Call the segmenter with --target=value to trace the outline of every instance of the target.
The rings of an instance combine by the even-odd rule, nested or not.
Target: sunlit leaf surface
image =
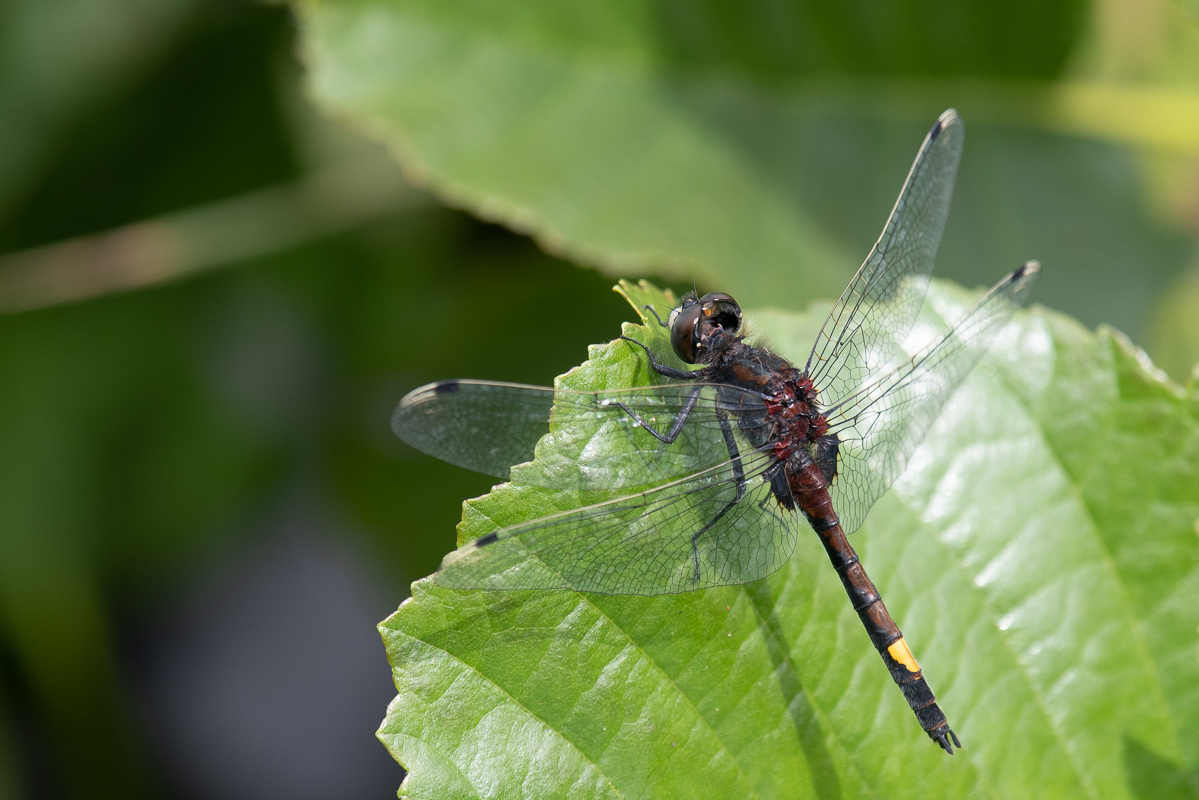
[[[1183,397],[1117,334],[1088,332],[1066,318],[1040,309],[1020,316],[953,400],[893,491],[880,502],[854,541],[966,748],[950,759],[925,738],[868,641],[814,535],[803,535],[785,568],[756,583],[671,596],[619,597],[558,592],[456,592],[418,581],[411,600],[381,626],[399,691],[378,735],[410,772],[401,794],[416,797],[1058,797],[1103,798],[1193,796],[1199,749],[1199,423],[1195,399]],[[466,504],[459,542],[503,525],[570,507],[572,493],[510,483]],[[619,344],[594,347],[587,362],[560,380],[567,387],[609,388],[648,382],[644,361]],[[819,308],[809,314],[749,313],[756,330],[794,360],[802,356],[821,318]],[[914,334],[912,347],[966,307],[969,294],[934,284],[929,312]],[[624,286],[634,305],[668,300],[650,286]],[[553,461],[548,439],[527,471]],[[635,328],[661,348],[661,333]]]

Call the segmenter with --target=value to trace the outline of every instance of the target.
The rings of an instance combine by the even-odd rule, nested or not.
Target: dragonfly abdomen
[[[902,634],[849,542],[834,511],[823,470],[816,461],[804,458],[805,463],[789,476],[789,485],[796,502],[819,537],[867,633],[925,732],[951,755],[954,746],[961,747],[960,742],[950,727]]]

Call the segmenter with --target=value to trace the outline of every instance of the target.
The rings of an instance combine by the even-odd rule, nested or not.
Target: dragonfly
[[[940,116],[921,146],[881,236],[828,315],[802,367],[761,345],[750,342],[739,303],[727,293],[687,294],[664,321],[651,305],[642,317],[667,335],[679,368],[637,337],[622,335],[617,341],[645,360],[656,384],[590,391],[471,380],[442,381],[416,389],[401,399],[390,422],[399,438],[426,453],[474,471],[594,498],[576,508],[499,528],[447,555],[433,581],[457,589],[563,589],[604,594],[669,594],[760,580],[789,561],[804,523],[818,536],[872,642],[926,734],[948,754],[961,746],[910,648],[849,541],[877,500],[888,490],[955,390],[971,372],[1015,310],[1025,304],[1039,275],[1039,263],[1030,260],[1002,279],[953,324],[911,356],[901,349],[923,303],[947,216],[964,139],[963,122],[952,108]],[[527,468],[536,455],[542,469]]]

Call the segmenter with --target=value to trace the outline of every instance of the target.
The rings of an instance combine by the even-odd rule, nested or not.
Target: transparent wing
[[[591,392],[581,392],[516,384],[460,380],[436,383],[419,388],[402,399],[392,415],[391,426],[398,437],[415,448],[458,466],[527,484],[557,488],[616,489],[657,484],[719,464],[730,457],[720,432],[720,414],[734,419],[738,428],[747,433],[768,423],[761,395],[732,386],[682,383]],[[539,441],[549,433],[554,443],[534,467],[520,466],[533,459]],[[674,437],[669,443],[657,439],[646,428]],[[674,430],[681,415],[685,423]]]
[[[448,555],[434,581],[449,588],[503,590],[532,589],[567,589],[604,594],[667,594],[752,581],[767,576],[785,564],[794,550],[798,527],[798,514],[779,505],[765,476],[775,460],[768,452],[754,451],[688,477],[646,491],[499,529]]]
[[[921,307],[948,212],[964,138],[964,125],[954,109],[943,113],[924,140],[880,238],[826,319],[805,367],[825,406],[835,405],[854,392],[895,358]]]
[[[902,472],[913,450],[920,443],[950,397],[989,348],[995,336],[1017,308],[1025,304],[1039,275],[1039,264],[1030,261],[997,284],[940,337],[899,366],[825,412],[832,432],[840,439],[837,474],[830,492],[845,533],[851,533],[862,525],[870,508]]]
[[[398,404],[391,417],[391,429],[402,441],[423,452],[466,469],[508,479],[511,466],[533,459],[535,444],[548,430],[554,395],[553,390],[543,387],[475,381],[450,380],[425,385],[407,394]]]

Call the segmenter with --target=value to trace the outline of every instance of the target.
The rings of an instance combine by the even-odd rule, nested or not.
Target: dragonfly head
[[[672,349],[686,363],[693,364],[698,363],[720,349],[722,344],[734,340],[741,327],[742,313],[738,304],[730,295],[723,293],[709,293],[702,297],[686,296],[679,307],[672,311],[669,322]]]

